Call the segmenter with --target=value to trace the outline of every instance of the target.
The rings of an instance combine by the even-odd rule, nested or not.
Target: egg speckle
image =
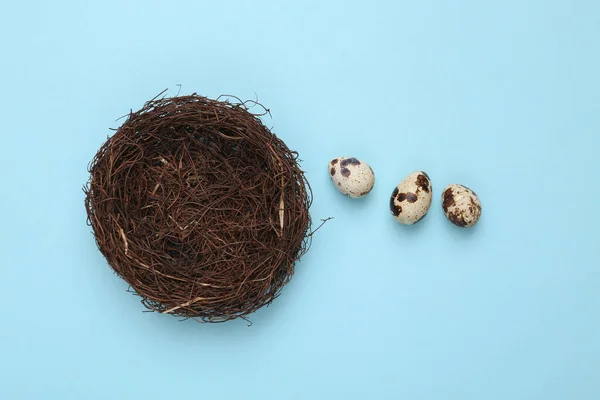
[[[365,162],[354,157],[339,157],[331,160],[328,165],[329,174],[336,188],[344,195],[354,198],[362,197],[368,194],[373,188],[375,181],[375,177],[372,168]]]
[[[480,200],[475,192],[465,186],[457,184],[451,184],[445,188],[442,194],[442,208],[448,220],[457,226],[467,228],[476,224],[480,218],[482,209]]]
[[[389,206],[392,214],[398,222],[406,225],[410,225],[419,221],[427,214],[432,202],[432,185],[429,177],[424,171],[418,171],[410,174],[399,183],[392,193]]]

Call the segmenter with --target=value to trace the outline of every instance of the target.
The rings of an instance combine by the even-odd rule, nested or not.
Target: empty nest
[[[295,262],[307,251],[309,244],[311,189],[298,163],[298,154],[290,149],[260,121],[260,117],[269,111],[255,102],[244,102],[232,97],[213,99],[194,95],[156,98],[146,103],[140,111],[130,113],[125,121],[97,152],[89,167],[90,179],[85,187],[87,215],[99,249],[115,272],[127,282],[149,310],[212,322],[220,322],[246,316],[274,300],[293,275]],[[250,112],[256,107],[260,108],[260,113]]]

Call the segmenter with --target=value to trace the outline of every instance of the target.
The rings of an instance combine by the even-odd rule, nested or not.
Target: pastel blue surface
[[[598,210],[600,125],[600,2],[596,1],[270,1],[107,1],[9,2],[0,14],[2,111],[0,282],[0,399],[541,399],[600,399],[600,215]],[[253,315],[251,328],[243,320],[211,326],[148,313],[106,265],[85,222],[82,186],[87,180],[86,166],[120,117],[168,87],[176,95],[180,83],[184,94],[195,92],[213,97],[223,93],[258,99],[272,110],[273,117],[264,121],[300,155],[314,192],[313,219],[336,217],[320,230],[295,276],[275,303]],[[420,168],[430,173],[435,190],[432,209],[423,222],[410,228],[397,224],[388,212],[388,195],[405,174]],[[354,201],[337,193],[327,176],[326,162],[341,154],[358,157],[371,163],[378,179],[373,193]],[[441,189],[451,182],[473,187],[483,202],[483,216],[477,228],[462,231],[446,221],[440,206]]]

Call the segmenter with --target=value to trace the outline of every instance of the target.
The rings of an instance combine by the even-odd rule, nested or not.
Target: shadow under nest
[[[309,248],[311,222],[309,213],[312,197],[310,187],[297,161],[298,154],[292,151],[260,121],[261,114],[251,113],[247,105],[262,107],[258,103],[213,99],[194,95],[155,99],[146,103],[140,111],[130,113],[123,124],[98,151],[89,167],[90,179],[85,188],[87,215],[99,249],[115,272],[125,280],[142,299],[142,303],[150,310],[211,322],[221,322],[245,316],[272,302],[294,273],[294,264]]]

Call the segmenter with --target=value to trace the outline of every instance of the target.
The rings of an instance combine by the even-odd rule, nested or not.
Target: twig
[[[216,297],[196,297],[196,298],[187,302],[167,310],[162,312],[162,314],[168,314],[181,308],[190,306],[192,304],[202,300],[213,300],[218,298]]]
[[[316,229],[307,235],[308,236],[310,237],[316,233],[324,224],[330,220],[334,219],[334,217],[329,217],[325,219],[321,219],[322,222],[321,223]]]

